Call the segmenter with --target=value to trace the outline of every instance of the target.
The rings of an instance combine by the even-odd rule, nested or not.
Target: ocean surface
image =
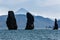
[[[60,30],[49,30],[45,29],[33,30],[25,30],[19,29],[21,30],[0,30],[0,40],[60,40]]]

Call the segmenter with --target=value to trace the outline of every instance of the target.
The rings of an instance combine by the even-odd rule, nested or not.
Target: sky
[[[29,11],[30,13],[31,11],[31,14],[39,16],[47,17],[53,19],[55,18],[60,19],[60,0],[0,0],[0,16],[3,15],[7,15],[9,10],[13,10],[15,12],[22,8],[23,8]]]

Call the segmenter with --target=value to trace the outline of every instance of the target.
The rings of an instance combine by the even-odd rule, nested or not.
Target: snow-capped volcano
[[[17,14],[25,14],[30,11],[25,10],[27,9],[22,8],[15,12]]]

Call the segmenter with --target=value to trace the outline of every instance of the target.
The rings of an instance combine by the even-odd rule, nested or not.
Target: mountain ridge
[[[42,16],[34,16],[33,14],[34,18],[34,29],[37,29],[49,27],[51,26],[53,29],[54,21],[48,18],[46,18]],[[19,10],[14,13],[16,13],[15,16],[17,22],[18,28],[19,29],[25,29],[27,21],[26,15],[27,11],[28,13],[29,11],[23,8],[19,9]],[[6,23],[7,15],[3,15],[5,16],[0,16],[0,28],[2,28],[2,27],[4,28],[2,29],[7,28]]]
[[[52,28],[53,24],[53,21],[48,18],[46,18],[39,16],[34,16],[34,18],[35,22],[34,20],[35,29],[41,28],[45,28],[47,26],[51,26]],[[27,19],[26,20],[26,15],[20,14],[19,15],[15,15],[16,21],[17,21],[18,29],[24,29],[26,25]],[[2,25],[2,27],[7,28],[6,23],[5,24],[7,17],[7,15],[3,15],[5,16],[0,16],[0,28]],[[5,26],[6,27],[4,27],[4,26]]]

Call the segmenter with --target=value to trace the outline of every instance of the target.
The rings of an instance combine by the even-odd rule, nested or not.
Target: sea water
[[[51,30],[42,29],[38,30],[0,30],[0,40],[60,40],[60,30]]]

